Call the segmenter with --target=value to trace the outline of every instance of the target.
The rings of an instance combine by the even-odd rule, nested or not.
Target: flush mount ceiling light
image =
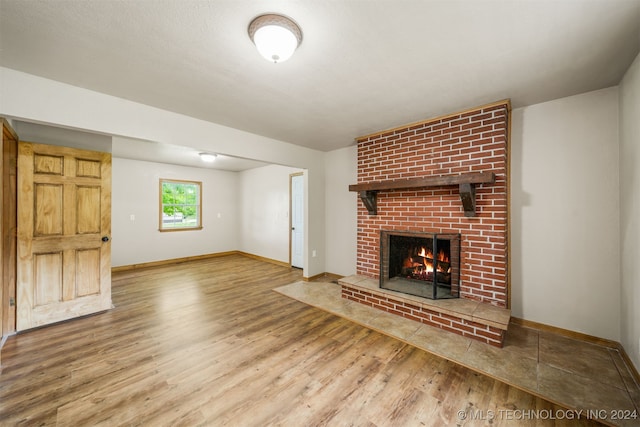
[[[276,63],[283,62],[290,58],[302,41],[302,33],[300,27],[293,21],[289,18],[278,14],[265,14],[257,17],[251,22],[248,28],[249,37],[255,45],[259,53],[267,60]]]
[[[202,152],[203,153],[199,153],[199,155],[202,161],[206,162],[211,163],[215,161],[217,157],[217,155],[215,154],[206,153]]]

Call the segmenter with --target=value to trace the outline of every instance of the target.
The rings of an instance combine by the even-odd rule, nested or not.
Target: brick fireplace
[[[508,159],[510,102],[506,100],[457,113],[357,138],[358,160],[357,184],[350,186],[350,190],[358,192],[357,277],[379,279],[381,266],[380,251],[381,233],[395,232],[460,235],[459,302],[449,299],[445,311],[437,309],[441,304],[427,302],[421,315],[413,308],[402,308],[394,303],[378,304],[362,295],[354,295],[354,289],[344,288],[342,296],[411,318],[501,347],[505,329],[481,324],[471,315],[455,315],[455,304],[473,301],[482,304],[481,310],[488,308],[505,309],[508,305]],[[405,305],[421,306],[414,301],[405,301]],[[376,299],[389,297],[383,292]]]

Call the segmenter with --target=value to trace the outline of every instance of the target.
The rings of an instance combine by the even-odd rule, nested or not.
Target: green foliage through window
[[[160,230],[172,230],[201,228],[201,182],[167,180],[161,179],[160,182],[161,203],[160,222]]]

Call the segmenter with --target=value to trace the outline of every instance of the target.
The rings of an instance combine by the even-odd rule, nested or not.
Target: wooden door
[[[2,275],[2,286],[0,286],[0,328],[3,337],[15,332],[16,266],[17,210],[17,154],[18,138],[16,134],[6,121],[0,118],[2,126],[2,159],[1,163],[2,177],[1,195],[2,203],[2,220],[0,226],[2,233],[1,263]]]
[[[111,255],[110,250],[111,206],[111,154],[56,146],[20,142],[18,157],[18,207],[17,330],[23,330],[101,311],[111,308]]]

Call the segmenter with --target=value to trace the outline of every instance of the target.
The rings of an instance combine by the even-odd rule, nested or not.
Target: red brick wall
[[[379,278],[379,238],[381,229],[436,233],[461,232],[461,296],[505,307],[507,303],[507,208],[508,204],[507,173],[509,102],[505,101],[461,113],[363,137],[358,139],[358,183],[365,183],[430,176],[458,175],[462,173],[486,171],[496,173],[495,184],[476,184],[476,217],[465,217],[459,195],[458,186],[447,186],[415,191],[390,190],[379,192],[377,198],[378,215],[369,215],[363,204],[358,200],[358,213],[357,274]]]

